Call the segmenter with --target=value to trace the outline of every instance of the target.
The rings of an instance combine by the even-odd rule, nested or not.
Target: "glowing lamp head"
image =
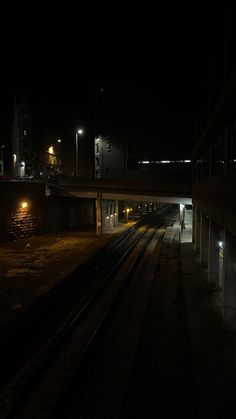
[[[21,203],[21,205],[22,209],[26,209],[28,207],[28,203],[25,201]]]

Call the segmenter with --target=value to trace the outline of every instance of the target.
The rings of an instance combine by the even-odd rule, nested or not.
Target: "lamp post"
[[[79,155],[78,157],[79,140],[79,135],[82,134],[83,134],[83,130],[81,129],[77,129],[76,132],[76,168],[75,173],[77,178],[78,176],[78,161],[79,163],[78,159]]]
[[[5,146],[3,144],[1,147],[0,164],[1,162],[0,167],[0,175],[3,176],[4,172],[4,150]]]
[[[126,223],[130,222],[129,221],[129,214],[132,210],[132,208],[126,208],[123,212],[125,213]]]
[[[57,171],[60,175],[61,173],[61,144],[62,140],[59,138],[57,141]]]

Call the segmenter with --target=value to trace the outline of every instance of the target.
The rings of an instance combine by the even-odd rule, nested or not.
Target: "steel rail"
[[[7,387],[7,392],[6,390],[2,393],[1,398],[1,402],[6,401],[5,404],[1,403],[1,407],[4,404],[3,409],[5,416],[2,417],[8,417],[9,409],[15,403],[16,399],[19,399],[19,393],[20,395],[26,386],[31,382],[32,378],[32,372],[35,378],[35,370],[40,371],[40,365],[45,362],[45,348],[39,355],[28,364],[25,371],[20,373]],[[53,356],[54,352],[58,350],[58,341],[62,342],[66,337],[71,329],[71,327],[77,324],[85,314],[85,313],[88,308],[93,302],[97,293],[101,291],[105,283],[114,273],[118,267],[123,261],[125,257],[129,254],[141,236],[145,233],[141,230],[136,236],[135,240],[130,244],[128,249],[126,249],[126,252],[123,252],[124,249],[122,249],[123,254],[117,264],[113,265],[113,269],[111,271],[100,285],[98,289],[90,295],[90,297],[87,302],[80,311],[74,318],[70,325],[65,329],[61,328],[57,334],[50,341],[50,343],[47,343],[47,354],[46,358],[48,359]],[[150,226],[142,226],[141,229],[145,229],[145,227],[147,231]],[[118,248],[120,249],[124,245],[119,242]],[[16,397],[16,389],[18,389],[18,394]],[[133,265],[130,265],[131,270]],[[52,355],[48,355],[49,352]]]

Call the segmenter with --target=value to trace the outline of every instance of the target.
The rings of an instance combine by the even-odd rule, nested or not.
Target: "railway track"
[[[3,370],[2,390],[0,394],[0,417],[6,419],[59,417],[68,396],[68,389],[74,377],[86,364],[87,354],[99,339],[99,334],[115,309],[117,304],[127,292],[133,294],[135,289],[139,289],[139,298],[144,300],[138,315],[140,324],[143,316],[151,282],[156,268],[162,238],[164,234],[166,224],[170,224],[176,215],[160,213],[148,218],[125,238],[119,239],[77,272],[70,278],[39,301],[17,321],[20,333],[15,324],[4,333],[5,346],[16,345],[21,340],[19,355],[14,363],[14,368],[10,368],[12,352],[10,350],[4,361],[6,366]],[[41,332],[35,337],[35,331],[41,324]],[[145,282],[137,285],[138,281],[145,276]],[[135,340],[138,340],[138,327]]]

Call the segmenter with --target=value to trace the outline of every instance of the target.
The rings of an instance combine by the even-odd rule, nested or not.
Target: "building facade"
[[[236,186],[236,72],[235,37],[233,30],[232,10],[226,4],[222,10],[214,10],[209,21],[209,38],[207,43],[205,65],[203,69],[199,111],[196,135],[197,140],[193,152],[194,169],[193,176],[193,208],[194,212],[193,223],[193,240],[202,265],[207,268],[209,287],[222,291],[222,311],[224,319],[230,328],[236,329],[236,222],[235,218],[236,210],[236,198],[235,194]]]
[[[61,140],[57,139],[51,138],[44,127],[43,121],[39,119],[37,114],[32,109],[30,104],[25,95],[20,96],[16,96],[14,106],[14,120],[12,126],[12,158],[13,178],[29,179],[27,178],[42,180],[56,176],[61,173]]]
[[[95,139],[95,148],[94,152],[95,158],[95,178],[126,178],[126,160],[127,160],[125,144],[117,139],[113,139],[107,135],[98,135]]]

